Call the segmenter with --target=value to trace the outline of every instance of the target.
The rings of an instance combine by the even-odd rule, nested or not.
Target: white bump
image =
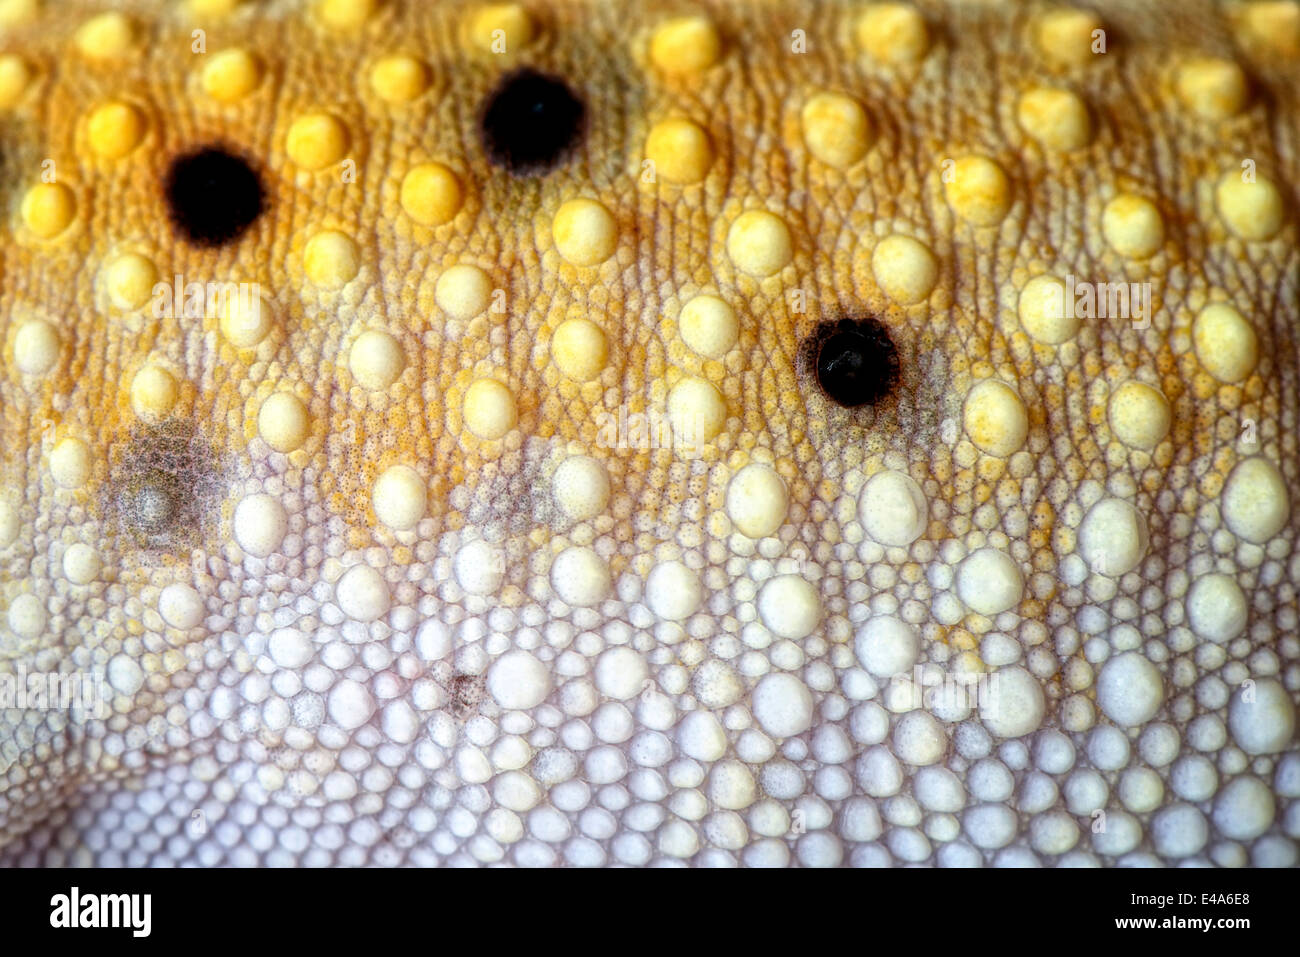
[[[101,560],[94,548],[83,543],[75,543],[65,551],[62,562],[64,573],[68,580],[74,584],[81,585],[89,584],[97,578],[101,570]]]
[[[1235,580],[1228,575],[1213,573],[1199,577],[1192,585],[1186,599],[1186,608],[1189,625],[1198,636],[1219,643],[1227,642],[1237,637],[1245,631],[1248,617],[1248,609],[1245,596]]]
[[[1296,711],[1294,702],[1286,689],[1275,679],[1259,679],[1252,688],[1246,688],[1234,694],[1229,706],[1228,723],[1233,739],[1242,750],[1250,754],[1271,754],[1286,750],[1294,737],[1296,725]]]
[[[1037,730],[1042,723],[1045,711],[1045,697],[1041,686],[1035,677],[1021,667],[1009,667],[998,670],[989,680],[988,690],[980,694],[980,718],[988,730],[999,737],[1011,738],[1019,737]]]
[[[875,473],[863,486],[859,499],[859,516],[868,535],[882,545],[901,547],[909,545],[924,534],[928,520],[928,504],[918,483],[905,473],[891,469]]]
[[[699,702],[707,708],[714,709],[726,708],[740,700],[744,693],[744,687],[739,677],[730,665],[717,659],[709,659],[700,664],[696,669],[691,682],[692,691]]]
[[[1245,841],[1252,840],[1265,832],[1273,822],[1276,812],[1275,799],[1266,785],[1257,778],[1244,776],[1234,780],[1221,789],[1214,802],[1212,817],[1219,831],[1228,839]]]
[[[361,622],[375,621],[389,612],[391,600],[387,584],[378,571],[367,565],[356,565],[345,572],[336,585],[336,599],[340,608],[348,617]]]
[[[1105,661],[1097,680],[1097,701],[1103,712],[1118,725],[1128,727],[1141,725],[1153,718],[1164,701],[1164,689],[1159,671],[1147,658],[1136,652],[1128,652]]]
[[[451,631],[446,624],[434,617],[425,621],[420,627],[416,635],[416,647],[420,657],[427,661],[438,661],[450,654],[453,646]]]
[[[727,743],[726,733],[716,717],[708,711],[693,711],[686,715],[678,725],[677,734],[679,746],[684,754],[697,760],[710,762],[718,760],[725,754]]]
[[[648,576],[646,586],[646,603],[659,618],[671,621],[685,620],[698,609],[703,599],[702,586],[699,577],[695,572],[679,561],[668,561],[655,566]]]
[[[424,481],[414,469],[405,465],[393,465],[384,471],[376,480],[372,488],[372,502],[375,513],[380,522],[395,530],[411,529],[425,516],[427,505],[427,489]]]
[[[330,718],[338,727],[346,731],[355,730],[369,721],[375,710],[374,699],[366,687],[355,680],[345,679],[339,681],[329,693],[327,707]]]
[[[110,686],[119,693],[125,695],[132,695],[139,691],[143,685],[145,676],[143,671],[134,659],[124,654],[120,654],[109,660],[106,670],[106,678]]]
[[[310,638],[297,628],[281,628],[273,631],[269,638],[267,648],[270,657],[278,667],[286,669],[297,669],[307,664],[314,655],[314,647]]]
[[[790,674],[779,673],[766,675],[754,689],[752,697],[754,717],[766,732],[778,738],[785,738],[800,734],[811,726],[813,715],[813,696],[801,680]]]
[[[899,759],[914,766],[934,765],[944,756],[948,742],[943,727],[932,715],[924,711],[912,711],[903,715],[895,726],[893,740],[895,753]]]
[[[607,506],[610,494],[610,482],[605,467],[597,460],[588,456],[576,455],[567,459],[557,468],[552,480],[552,487],[558,506],[572,519],[578,521],[589,519],[601,514]]]
[[[504,578],[504,555],[485,540],[475,540],[464,545],[458,550],[454,563],[454,573],[457,581],[466,592],[477,595],[484,595],[496,592]]]
[[[47,622],[47,613],[45,605],[36,595],[24,594],[14,598],[9,607],[7,617],[9,627],[15,634],[28,639],[39,637],[44,630]]]
[[[749,807],[757,798],[757,787],[752,773],[746,765],[734,759],[720,762],[714,765],[709,774],[708,787],[709,798],[714,806],[728,810],[739,810]]]
[[[1222,495],[1224,519],[1229,529],[1237,536],[1249,542],[1263,544],[1280,532],[1287,522],[1290,512],[1289,494],[1284,479],[1276,466],[1266,458],[1256,456],[1242,461],[1234,468],[1224,487]]]
[[[815,587],[798,575],[781,575],[767,581],[760,591],[757,603],[759,614],[765,626],[776,635],[789,639],[802,639],[811,634],[821,622],[823,611],[821,602]]]
[[[1146,521],[1133,505],[1120,499],[1108,498],[1097,502],[1085,516],[1079,531],[1079,542],[1083,556],[1095,573],[1111,577],[1119,577],[1136,568],[1145,554],[1149,543],[1149,536]]]
[[[84,485],[90,477],[92,464],[89,447],[82,440],[75,438],[65,438],[57,443],[50,453],[49,461],[51,474],[56,484],[65,489],[76,489]]]
[[[551,682],[546,666],[527,651],[515,650],[502,655],[489,669],[487,677],[487,690],[498,705],[507,710],[525,710],[541,704],[550,692]]]
[[[873,675],[885,678],[909,673],[918,658],[920,647],[919,638],[912,627],[895,617],[887,615],[876,615],[864,622],[857,632],[854,642],[855,653],[862,666]]]
[[[604,652],[596,662],[594,673],[594,677],[597,688],[607,697],[624,700],[634,697],[640,692],[648,675],[648,667],[643,657],[631,648],[624,646],[617,646]]]
[[[1023,593],[1023,580],[1019,566],[1010,556],[994,548],[986,547],[977,550],[966,557],[959,567],[957,581],[958,596],[967,607],[980,614],[992,616],[1011,609],[1018,605]]]
[[[15,362],[21,372],[31,375],[44,375],[52,369],[58,359],[60,344],[59,334],[52,325],[42,320],[36,319],[24,322],[15,333],[13,349]]]
[[[279,548],[288,530],[288,517],[280,500],[270,495],[260,493],[244,497],[236,507],[233,518],[233,533],[236,542],[245,553],[259,558],[267,558]]]
[[[602,558],[591,547],[575,546],[566,549],[556,556],[551,569],[551,583],[557,595],[568,604],[576,606],[588,606],[596,604],[608,597],[611,587],[610,571]]]
[[[183,583],[175,583],[165,587],[159,595],[158,608],[160,614],[168,625],[181,630],[188,630],[197,627],[203,619],[205,609],[203,599],[193,586]]]

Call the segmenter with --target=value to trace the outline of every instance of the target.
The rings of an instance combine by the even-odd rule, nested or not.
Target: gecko
[[[0,860],[23,866],[1164,866],[1296,866],[1300,838],[1298,442],[1300,8],[1294,0],[1049,3],[815,0],[462,3],[401,0],[0,0]]]

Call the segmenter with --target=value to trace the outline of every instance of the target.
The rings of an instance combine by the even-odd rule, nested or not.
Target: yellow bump
[[[872,136],[870,121],[862,105],[850,97],[834,93],[825,92],[813,95],[806,102],[801,112],[801,121],[804,141],[812,155],[826,165],[841,169],[852,165],[864,156],[871,142]]]
[[[107,159],[121,158],[136,148],[143,138],[145,130],[145,119],[139,110],[131,104],[119,101],[110,101],[95,108],[89,116],[86,129],[88,142],[94,152]]]
[[[761,277],[769,276],[786,266],[793,259],[793,246],[787,226],[781,218],[769,212],[758,210],[752,210],[741,214],[730,227],[727,242],[728,255],[737,268],[748,274]]]
[[[42,375],[52,369],[58,358],[60,346],[60,339],[58,333],[50,323],[37,319],[33,319],[23,323],[16,332],[14,340],[14,362],[23,373],[34,375]]]
[[[486,440],[496,440],[505,436],[517,424],[517,409],[514,395],[505,385],[493,379],[479,379],[472,383],[465,393],[462,408],[465,424],[474,435]]]
[[[705,70],[717,62],[721,51],[721,41],[716,28],[710,20],[702,16],[685,16],[667,20],[655,27],[650,46],[650,57],[656,67],[667,73],[689,73]]]
[[[985,379],[974,386],[967,395],[963,408],[963,420],[966,433],[977,447],[988,454],[1000,457],[1008,457],[1020,449],[1026,441],[1028,430],[1027,413],[1016,391],[998,380]]]
[[[91,469],[91,453],[85,442],[76,438],[65,438],[57,443],[51,451],[49,462],[51,475],[58,486],[67,489],[74,489],[82,487],[90,477]]]
[[[526,8],[516,3],[495,3],[483,6],[474,11],[469,20],[469,36],[474,45],[484,53],[513,54],[531,43],[537,33],[533,18]]]
[[[1197,357],[1201,364],[1214,378],[1226,383],[1236,383],[1246,378],[1255,368],[1258,358],[1258,340],[1253,327],[1235,308],[1224,303],[1214,303],[1202,309],[1193,323],[1193,342]]]
[[[930,46],[930,35],[923,16],[909,3],[879,3],[868,6],[858,19],[855,29],[856,40],[861,49],[878,62],[895,65],[916,63],[924,57]]]
[[[101,561],[95,549],[85,543],[73,543],[64,553],[62,564],[65,577],[74,585],[85,585],[95,580],[99,575],[101,568]]]
[[[459,180],[453,171],[441,163],[431,162],[413,167],[404,177],[400,191],[400,202],[407,215],[421,224],[435,226],[448,222],[456,215],[462,204],[462,190]]]
[[[338,30],[348,30],[361,27],[374,16],[380,5],[380,0],[320,0],[317,10],[321,20],[329,27]]]
[[[380,98],[393,103],[404,103],[416,99],[428,88],[430,81],[429,69],[423,61],[408,55],[398,54],[384,57],[377,61],[371,69],[370,80],[372,88]]]
[[[1226,119],[1239,113],[1245,105],[1248,93],[1245,75],[1237,64],[1225,58],[1199,57],[1187,61],[1178,68],[1175,85],[1178,97],[1185,106],[1204,118],[1214,120]]]
[[[23,58],[15,54],[1,54],[0,59],[0,109],[7,109],[16,105],[28,88],[33,78],[33,71]]]
[[[908,305],[923,301],[930,295],[937,281],[938,269],[934,256],[926,245],[911,237],[903,235],[892,235],[881,240],[872,253],[872,268],[877,283],[888,297],[899,304]]]
[[[1079,66],[1087,63],[1100,54],[1093,53],[1094,32],[1103,29],[1100,20],[1089,11],[1073,9],[1056,9],[1041,15],[1036,24],[1035,37],[1040,52],[1046,60],[1059,67]]]
[[[1107,203],[1102,215],[1102,230],[1107,243],[1120,254],[1131,259],[1146,259],[1160,249],[1164,240],[1164,225],[1160,212],[1152,202],[1138,195],[1122,193]]]
[[[15,26],[32,21],[39,10],[39,0],[0,0],[0,27],[8,27]]]
[[[714,158],[712,144],[706,131],[696,123],[683,118],[669,118],[656,123],[647,136],[645,147],[646,157],[653,162],[657,174],[672,183],[687,184],[698,182],[704,179]]]
[[[158,282],[158,271],[153,262],[144,256],[132,252],[117,257],[107,267],[105,273],[105,287],[112,304],[120,310],[126,311],[138,308],[151,298],[154,285]]]
[[[957,216],[977,226],[993,226],[1000,222],[1008,212],[1011,202],[1011,190],[1009,181],[999,165],[984,156],[965,156],[957,160],[945,174],[945,192],[948,203]]]
[[[74,219],[76,208],[75,196],[70,188],[60,183],[39,183],[28,190],[22,199],[21,212],[23,220],[32,233],[43,239],[53,238],[66,229]]]
[[[552,223],[552,233],[557,250],[566,261],[578,266],[593,266],[605,261],[614,253],[618,238],[617,225],[613,216],[601,203],[591,199],[579,198],[566,201],[558,210]]]
[[[412,528],[425,516],[427,505],[427,487],[420,475],[411,467],[404,465],[394,465],[385,470],[372,485],[372,503],[377,518],[384,524],[395,530],[404,530]]]
[[[1114,391],[1109,402],[1108,417],[1113,432],[1120,441],[1129,447],[1151,450],[1168,434],[1171,422],[1171,412],[1168,402],[1160,391],[1144,383],[1129,380]]]
[[[1092,137],[1092,124],[1088,110],[1082,99],[1072,91],[1058,88],[1038,87],[1022,93],[1017,106],[1017,116],[1020,126],[1045,148],[1062,151],[1077,149],[1087,145]]]
[[[406,363],[404,354],[398,341],[388,333],[378,330],[365,330],[354,343],[349,353],[349,367],[354,377],[363,388],[373,391],[385,390],[394,383],[404,370]]]
[[[201,77],[202,87],[207,95],[222,102],[234,102],[247,96],[255,90],[261,81],[262,71],[259,61],[247,50],[240,48],[232,48],[215,53],[203,66]]]
[[[675,438],[689,448],[697,447],[711,440],[721,432],[726,420],[726,403],[716,387],[704,379],[688,377],[678,382],[668,393],[666,407],[668,422]]]
[[[688,347],[706,358],[719,359],[734,347],[738,339],[739,323],[734,309],[720,298],[710,295],[701,295],[693,298],[683,306],[678,322],[682,337]]]
[[[138,417],[151,421],[156,421],[166,417],[172,410],[179,397],[179,388],[176,378],[168,371],[158,366],[146,365],[137,372],[132,381],[130,389],[132,407]]]
[[[325,113],[314,113],[300,117],[293,122],[287,134],[286,151],[293,162],[304,169],[315,171],[334,165],[344,158],[348,147],[348,133],[343,124],[335,117]]]
[[[310,417],[305,404],[290,392],[277,392],[267,397],[259,409],[257,426],[259,436],[275,451],[287,454],[300,448],[308,436],[310,428]]]
[[[448,268],[439,276],[435,288],[435,300],[441,309],[454,318],[466,320],[476,317],[487,309],[492,293],[491,280],[485,272],[476,266],[467,264],[457,264]]]
[[[1216,206],[1221,217],[1232,232],[1243,239],[1260,241],[1272,238],[1280,230],[1284,217],[1284,207],[1282,197],[1276,186],[1266,178],[1259,175],[1254,183],[1244,182],[1239,171],[1231,171],[1223,176],[1216,187]]]
[[[242,293],[224,296],[219,315],[219,326],[223,336],[233,345],[239,348],[250,348],[260,343],[269,334],[274,317],[274,309],[259,293]]]
[[[763,538],[774,534],[785,520],[788,508],[788,493],[784,482],[775,470],[765,464],[753,463],[739,470],[728,484],[725,501],[725,511],[737,530],[749,538]]]
[[[335,288],[345,284],[356,276],[360,268],[360,254],[355,242],[349,237],[338,231],[327,230],[316,234],[307,244],[305,250],[304,267],[309,278],[314,284],[327,288]]]
[[[1238,9],[1239,27],[1245,37],[1258,47],[1283,56],[1294,56],[1300,53],[1300,4],[1292,0],[1251,0]]]
[[[108,60],[120,58],[128,52],[134,42],[134,28],[130,20],[121,13],[110,11],[95,16],[85,22],[76,32],[74,42],[83,56],[93,60]]]
[[[608,347],[605,333],[595,324],[583,318],[571,318],[563,322],[556,328],[551,341],[551,355],[561,372],[567,377],[576,381],[587,381],[596,377],[605,366],[608,355]]]
[[[1072,308],[1067,316],[1065,286],[1063,281],[1052,275],[1041,275],[1029,280],[1021,291],[1018,300],[1018,317],[1027,334],[1036,340],[1051,345],[1057,345],[1070,339],[1077,333],[1080,323]]]

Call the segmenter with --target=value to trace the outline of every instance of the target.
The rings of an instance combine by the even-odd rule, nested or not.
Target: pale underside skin
[[[859,42],[860,3],[532,4],[533,40],[501,55],[474,45],[471,6],[387,0],[368,18],[361,3],[127,3],[132,39],[105,62],[77,50],[76,30],[109,4],[0,0],[0,49],[27,62],[31,81],[0,113],[1,481],[14,532],[0,556],[0,671],[104,673],[111,717],[36,708],[0,710],[0,862],[25,865],[325,864],[1295,865],[1300,834],[1300,753],[1295,742],[1300,395],[1295,187],[1300,177],[1300,55],[1295,4],[1095,4],[1105,52],[1042,41],[1040,7],[924,3],[925,43]],[[517,63],[563,77],[587,102],[587,130],[580,148],[549,174],[518,178],[488,163],[475,125],[485,94]],[[240,239],[218,250],[193,247],[170,227],[161,184],[175,155],[213,142],[234,147],[260,171],[268,208]],[[258,282],[275,311],[262,341],[238,348],[214,318],[161,318],[112,302],[106,268],[126,252],[146,257],[164,280]],[[821,319],[876,315],[899,347],[901,384],[874,412],[839,409],[797,363],[799,346]],[[1058,337],[1029,335],[1020,290],[1043,274],[1089,282],[1151,282],[1151,321],[1087,317]],[[194,521],[141,536],[114,505],[169,428],[199,438],[183,475]],[[601,435],[602,414],[663,416],[669,392],[688,376],[714,385],[680,393],[690,413],[724,402],[725,420],[696,456]],[[1129,568],[1108,577],[1079,553],[1084,516],[1106,497],[1129,503],[1149,530]],[[886,548],[864,528],[867,478],[890,469],[912,477],[929,512],[911,540]],[[713,144],[698,183],[647,174],[647,134],[671,116],[693,120]],[[916,664],[934,675],[1001,674],[1002,712],[914,704],[901,690]],[[655,26],[680,13],[706,13],[722,40],[716,61],[669,73],[651,53]],[[562,202],[593,198],[612,214],[616,247],[587,266],[552,226]],[[446,164],[463,194],[447,223],[418,223],[400,199],[406,172],[426,161]],[[714,358],[684,340],[683,304],[706,293],[735,309],[739,340]],[[439,276],[456,263],[480,267],[506,307],[457,320],[434,295]],[[1090,117],[1069,149],[1023,111],[1022,94],[1040,87],[1074,91]],[[1103,234],[1103,208],[1122,192],[1151,200],[1164,230],[1147,252]],[[285,145],[295,119],[328,111],[347,132],[342,154],[308,171]],[[750,539],[728,483],[751,462],[770,465],[782,479],[750,495],[759,510],[789,496],[773,533]],[[144,118],[143,139],[121,157],[96,156],[88,112],[116,97]],[[67,226],[43,238],[22,207],[48,159],[76,201]],[[248,94],[225,103],[204,91],[204,64],[232,47],[250,51],[263,70]],[[375,512],[371,487],[395,464],[418,475],[411,527],[395,530]],[[366,383],[348,361],[365,329],[390,333],[405,363],[396,382]],[[370,69],[390,53],[423,60],[429,86],[405,103],[377,96]],[[310,413],[308,433],[277,452],[258,411],[274,392],[294,393]],[[582,519],[563,503],[580,488],[559,466],[575,454],[599,461],[610,489]],[[337,289],[306,247],[324,229],[352,239],[360,267]],[[1240,324],[1198,350],[1192,325],[1210,303],[1230,304],[1258,338],[1258,357],[1246,356]],[[789,257],[760,236],[750,253],[727,242],[738,216],[760,209],[786,224]],[[462,411],[471,382],[493,378],[518,418],[486,413],[476,436]],[[865,111],[868,132],[800,113],[823,90],[853,98]],[[608,354],[580,342],[563,372],[552,340],[575,314],[603,329]],[[1246,91],[1197,100],[1203,56],[1239,65]],[[873,264],[873,251],[893,233],[918,239],[938,266],[928,281],[916,258]],[[1193,583],[1219,572],[1244,595],[1245,625],[1215,617],[1235,591],[1218,578],[1208,606],[1189,612]],[[980,422],[963,400],[985,378],[1011,388]],[[1218,195],[1246,160],[1275,194]],[[969,156],[991,159],[1006,175],[981,207]],[[354,565],[378,570],[377,605],[340,581]],[[1131,544],[1133,522],[1094,535],[1104,561]],[[1148,386],[1128,419],[1111,397],[1133,379]],[[1252,456],[1267,460],[1230,501],[1228,475]],[[136,390],[143,366],[168,370],[177,389]],[[53,451],[69,438],[85,443],[86,476]],[[236,505],[257,493],[272,519],[236,521]],[[54,347],[18,335],[34,319],[54,328]],[[1010,561],[961,563],[986,546]],[[651,568],[676,565],[646,594]]]

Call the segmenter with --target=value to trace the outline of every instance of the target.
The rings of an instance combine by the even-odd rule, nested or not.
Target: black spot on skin
[[[455,719],[462,721],[477,713],[485,692],[485,677],[460,673],[455,673],[449,682],[450,710]]]
[[[506,75],[486,99],[481,121],[481,133],[485,150],[490,161],[514,174],[534,174],[548,172],[566,156],[581,136],[585,111],[584,104],[563,81],[527,68]]]
[[[886,327],[874,318],[862,317],[821,323],[805,342],[803,347],[808,365],[823,393],[832,401],[843,408],[856,408],[874,405],[893,393],[900,379],[900,363],[898,351]]]
[[[241,236],[265,208],[262,186],[256,173],[246,161],[220,148],[206,147],[173,160],[166,179],[164,191],[172,220],[183,236],[196,245],[210,247],[225,245]]]
[[[124,541],[138,549],[181,554],[202,543],[212,530],[222,492],[222,471],[219,456],[206,439],[190,423],[182,419],[170,419],[156,425],[137,424],[124,441],[111,447],[106,507]]]

